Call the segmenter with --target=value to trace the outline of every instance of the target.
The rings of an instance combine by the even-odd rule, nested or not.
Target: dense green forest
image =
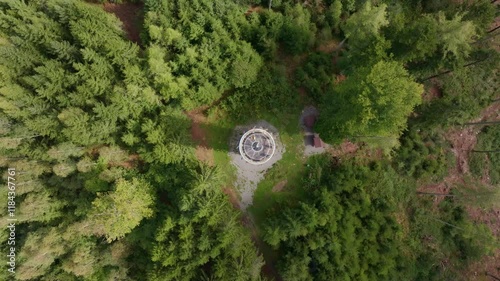
[[[500,207],[499,40],[498,19],[500,8],[496,1],[352,0],[234,0],[152,0],[136,1],[0,0],[0,163],[2,174],[0,247],[3,265],[0,280],[354,280],[469,280],[472,272],[489,257],[500,258],[498,224],[474,215],[498,212]],[[259,183],[251,209],[241,210],[234,204],[235,174],[228,159],[228,138],[234,126],[266,118],[278,128],[287,151]],[[314,128],[333,149],[315,157],[301,157],[302,136],[298,122],[301,110],[310,104],[318,108],[320,116]],[[140,44],[130,41],[119,18],[103,9],[104,2],[138,6]],[[196,152],[200,145],[190,132],[194,128],[193,111],[205,117],[206,144],[214,153],[214,161],[202,161]],[[486,262],[476,278],[500,277],[499,261]],[[15,246],[12,242],[8,208],[15,201]],[[334,152],[348,142],[359,148],[351,154]],[[7,262],[11,247],[15,247],[15,274]],[[286,182],[284,192],[270,192],[278,182]],[[8,192],[14,180],[15,196]]]

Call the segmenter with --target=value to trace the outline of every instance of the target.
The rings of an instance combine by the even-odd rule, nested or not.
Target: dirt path
[[[126,33],[129,40],[136,43],[140,45],[140,36],[141,22],[143,3],[126,3],[120,4],[106,3],[102,5],[104,10],[109,13],[114,14],[123,24],[123,28]]]
[[[187,112],[186,115],[192,120],[191,127],[191,136],[194,142],[197,144],[195,153],[198,160],[202,161],[212,166],[214,165],[214,160],[213,149],[209,147],[207,140],[207,134],[204,128],[202,128],[202,124],[206,122],[206,117],[203,115],[204,107]]]
[[[243,212],[240,221],[243,226],[248,229],[252,240],[254,244],[257,248],[259,252],[263,255],[265,262],[264,266],[262,268],[262,274],[269,278],[271,280],[280,281],[282,280],[278,273],[278,272],[274,265],[268,261],[272,260],[268,257],[268,253],[262,250],[266,247],[265,242],[262,241],[259,236],[257,227],[254,220],[249,212]],[[229,198],[230,202],[234,209],[240,210],[241,203],[238,196],[237,192],[234,188],[228,187],[224,187],[223,191]]]

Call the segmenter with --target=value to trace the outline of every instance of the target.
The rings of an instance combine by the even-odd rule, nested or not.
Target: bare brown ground
[[[265,9],[261,6],[255,5],[252,6],[251,5],[245,13],[245,15],[250,15],[252,13],[256,12],[258,13],[264,10]]]
[[[435,99],[442,97],[442,93],[440,88],[436,85],[433,82],[432,86],[427,89],[424,92],[422,96],[423,101],[425,102],[429,102]]]
[[[207,137],[206,131],[202,128],[201,124],[206,123],[206,118],[203,114],[204,107],[187,112],[187,116],[191,119],[192,123],[191,128],[191,136],[193,140],[197,145],[195,153],[197,158],[202,161],[212,166],[214,165],[214,160],[213,149],[208,146]]]
[[[278,183],[272,188],[272,192],[278,192],[282,191],[285,186],[286,186],[288,182],[287,180],[284,180]]]
[[[499,208],[487,209],[475,208],[471,207],[467,207],[468,212],[475,221],[486,224],[492,231],[495,236],[500,237],[500,210]],[[500,259],[499,261],[499,267],[500,265]]]
[[[489,169],[484,169],[483,172],[481,179],[481,182],[486,185],[490,185],[491,183],[490,173]],[[488,167],[489,167],[490,163],[490,158],[489,160],[488,154],[485,154],[485,162],[487,164],[483,166]]]
[[[331,155],[335,157],[342,157],[348,155],[352,155],[356,153],[360,147],[359,146],[359,145],[346,140],[346,141],[343,142],[338,146],[330,150]]]
[[[234,188],[229,187],[225,187],[224,189],[223,187],[223,193],[227,195],[231,204],[235,209],[239,209],[240,202],[237,194]]]
[[[345,80],[347,77],[345,75],[341,74],[337,75],[336,74],[335,80],[335,84],[338,84]]]
[[[465,275],[464,280],[479,281],[491,281],[496,280],[490,276],[494,276],[500,279],[500,249],[497,249],[493,255],[484,257],[480,260],[472,264],[467,270],[464,275]],[[485,274],[488,272],[489,276]]]
[[[134,169],[140,164],[141,160],[140,156],[137,154],[132,154],[131,156],[130,154],[127,160],[116,165],[128,169]]]
[[[127,35],[128,39],[140,45],[140,22],[141,12],[143,7],[143,3],[125,3],[121,4],[105,3],[103,7],[105,11],[114,14],[123,24],[123,28]]]
[[[337,49],[338,45],[338,41],[333,39],[322,44],[316,48],[316,51],[318,51],[330,54],[331,53]]]
[[[279,51],[280,56],[283,63],[286,67],[286,75],[290,82],[293,82],[294,76],[293,76],[296,70],[307,58],[307,54],[303,54],[295,57],[286,55],[285,56],[284,51]]]

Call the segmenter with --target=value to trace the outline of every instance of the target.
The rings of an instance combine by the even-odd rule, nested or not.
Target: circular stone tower
[[[276,149],[276,145],[273,137],[271,133],[264,129],[260,128],[253,128],[244,133],[241,138],[239,142],[239,152],[245,161],[249,163],[254,165],[258,165],[263,164],[270,160],[274,154]]]

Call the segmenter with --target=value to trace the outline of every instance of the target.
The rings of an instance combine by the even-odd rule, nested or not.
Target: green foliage
[[[243,27],[242,31],[245,39],[250,42],[257,52],[267,59],[272,60],[275,58],[278,47],[277,42],[282,31],[285,19],[284,14],[270,10],[265,10],[258,13],[253,13],[248,16],[249,25]]]
[[[438,35],[438,29],[439,27],[437,22],[431,15],[424,15],[407,23],[401,31],[394,35],[394,38],[391,38],[393,43],[392,50],[397,58],[402,61],[421,61],[435,54],[438,48],[440,38]],[[419,33],[419,37],[413,36]]]
[[[485,225],[473,223],[468,217],[464,207],[450,197],[440,203],[437,210],[433,209],[431,200],[416,200],[407,207],[409,211],[409,227],[407,241],[408,246],[406,260],[402,260],[401,264],[405,269],[401,271],[400,279],[411,280],[441,280],[446,279],[461,280],[461,274],[460,269],[466,268],[468,264],[482,256],[490,253],[497,243],[490,230]],[[443,260],[454,266],[443,269],[439,265]]]
[[[287,6],[285,7],[283,28],[280,35],[280,38],[284,45],[287,52],[293,55],[297,55],[305,51],[313,45],[315,37],[316,27],[311,21],[311,16],[308,10],[303,8],[303,6],[299,4],[295,4],[294,6]]]
[[[439,35],[442,41],[443,55],[445,56],[449,53],[453,54],[457,58],[463,58],[467,57],[471,50],[471,45],[473,38],[476,34],[475,26],[472,22],[468,21],[462,21],[463,16],[458,14],[454,16],[451,20],[446,19],[445,13],[439,13],[438,16],[437,23],[439,27]]]
[[[478,202],[486,204],[499,195],[488,190],[488,202],[476,196],[482,189],[469,192],[462,186],[454,186],[450,197],[435,209],[428,201],[416,198],[414,182],[442,177],[448,164],[442,139],[436,136],[436,127],[463,123],[474,118],[495,97],[498,87],[498,54],[488,49],[495,41],[485,36],[496,11],[489,1],[380,1],[348,0],[308,1],[272,1],[273,9],[267,9],[268,1],[144,0],[144,22],[141,48],[125,39],[122,22],[99,6],[74,0],[0,1],[0,167],[16,167],[16,246],[18,261],[15,280],[236,280],[262,280],[260,272],[264,262],[240,220],[240,213],[233,209],[220,188],[229,182],[218,169],[197,163],[189,130],[192,124],[185,111],[202,106],[228,113],[230,125],[249,118],[281,119],[280,137],[288,150],[263,180],[264,190],[272,188],[274,179],[288,180],[287,190],[269,197],[260,186],[255,198],[267,202],[254,205],[257,220],[266,226],[256,232],[277,249],[278,267],[284,280],[388,280],[455,280],[459,269],[492,250],[492,236],[483,226],[471,223],[464,210]],[[318,129],[325,140],[336,143],[347,137],[379,147],[393,148],[422,90],[403,67],[424,80],[425,76],[449,70],[450,74],[432,79],[442,91],[443,97],[424,104],[411,121],[411,129],[402,137],[402,145],[393,155],[397,163],[382,161],[368,164],[358,158],[333,167],[327,155],[316,158],[317,163],[305,166],[296,122],[302,104],[319,103],[321,111]],[[475,176],[482,176],[486,164],[493,184],[500,182],[498,154],[472,153],[470,167]],[[348,40],[338,51],[340,69],[333,69],[332,56],[309,51],[342,32]],[[498,142],[498,130],[491,126],[480,133],[476,149],[492,150]],[[6,214],[1,214],[0,248],[6,249]],[[335,86],[333,72],[347,75],[347,80]],[[220,137],[217,155],[226,155],[225,138]],[[0,205],[7,206],[7,195],[3,189]],[[438,265],[448,261],[452,269],[444,271]],[[247,13],[250,4],[264,5]],[[304,88],[310,99],[296,93]],[[268,246],[257,243],[267,256]],[[0,280],[12,278],[1,271]],[[230,128],[205,128],[229,132]]]
[[[341,21],[342,9],[342,1],[340,0],[334,0],[332,4],[329,7],[326,16],[330,26],[337,32],[338,32]]]
[[[242,119],[246,116],[259,116],[263,112],[272,112],[276,113],[286,111],[296,106],[297,98],[297,93],[287,81],[285,70],[283,67],[275,65],[268,65],[262,69],[256,82],[251,85],[248,89],[237,90],[221,103],[221,108],[225,109],[234,119],[238,120]]]
[[[320,108],[322,113],[316,126],[322,137],[327,142],[338,143],[347,138],[374,136],[379,137],[398,137],[406,125],[406,119],[416,105],[420,103],[422,86],[414,82],[402,65],[396,62],[390,62],[380,61],[372,67],[359,69],[356,73],[349,77],[335,88],[332,94],[325,95]]]
[[[400,141],[401,145],[394,153],[394,158],[397,169],[401,174],[414,177],[416,179],[436,181],[442,179],[448,171],[449,167],[453,166],[453,156],[448,150],[448,146],[441,135],[410,129],[403,134]]]
[[[256,78],[262,63],[260,56],[254,51],[250,44],[242,40],[241,28],[247,25],[243,10],[234,3],[228,2],[224,4],[207,0],[199,1],[194,5],[182,0],[167,3],[156,0],[150,0],[145,3],[147,11],[145,21],[147,32],[147,60],[154,87],[167,102],[176,103],[186,109],[191,109],[204,104],[209,104],[219,99],[224,91],[231,89],[248,87]],[[178,15],[177,10],[183,10]]]
[[[22,202],[22,203],[18,211],[18,220],[21,222],[47,222],[52,221],[63,216],[63,207],[67,204],[63,201],[53,198],[49,192],[45,190],[36,193],[32,192],[28,193]]]
[[[328,94],[333,88],[333,72],[332,57],[333,56],[319,52],[309,55],[306,62],[296,70],[295,77],[295,83],[297,87],[303,87],[307,92],[308,96],[317,102],[321,101],[324,95]]]
[[[479,0],[469,3],[463,3],[462,7],[462,11],[466,13],[463,15],[463,19],[468,21],[472,21],[477,28],[476,30],[479,34],[483,34],[491,27],[491,23],[495,17],[495,9],[494,5],[491,5],[491,1],[485,0]]]
[[[138,151],[144,160],[151,163],[178,163],[189,160],[194,158],[194,151],[188,130],[191,125],[191,120],[180,110],[167,107],[161,110],[156,116],[139,120],[132,121],[127,125],[129,133],[141,138],[142,142],[138,145]]]
[[[500,127],[497,125],[492,125],[484,128],[478,136],[478,142],[473,150],[478,152],[471,153],[470,166],[471,172],[477,177],[481,178],[486,173],[494,186],[500,183]]]
[[[98,250],[94,242],[89,239],[81,241],[81,244],[77,245],[67,259],[64,260],[62,266],[65,271],[73,274],[76,276],[89,276],[93,273],[96,266],[98,262],[98,258],[92,253]]]
[[[397,237],[400,230],[392,215],[395,208],[394,202],[389,195],[395,187],[392,174],[383,171],[380,166],[368,167],[358,166],[351,162],[346,163],[339,167],[331,167],[327,161],[319,182],[305,180],[304,184],[308,195],[301,202],[285,204],[281,207],[279,212],[269,214],[269,218],[265,224],[263,237],[266,242],[277,248],[280,254],[279,266],[281,274],[288,280],[330,280],[333,275],[342,280],[367,280],[390,279],[395,276],[399,242]]]
[[[141,75],[130,71],[138,66],[138,47],[129,43],[123,37],[119,21],[98,8],[72,1],[54,1],[45,4],[37,3],[27,5],[14,1],[2,4],[2,33],[9,36],[10,42],[1,46],[1,65],[10,66],[2,77],[0,92],[2,96],[3,108],[9,119],[21,124],[36,137],[46,137],[58,142],[70,142],[75,145],[86,145],[110,141],[118,129],[118,120],[123,120],[139,113],[149,104],[142,102],[132,89],[144,90],[148,87],[141,82],[141,78],[128,79],[130,74]],[[16,63],[17,58],[22,58],[24,63]],[[19,110],[24,111],[22,115],[17,114]],[[28,17],[32,21],[22,21]],[[92,110],[96,114],[88,114]]]
[[[260,268],[263,264],[262,257],[257,254],[249,237],[238,224],[238,215],[232,208],[219,187],[222,183],[219,169],[205,166],[194,166],[189,175],[182,176],[182,182],[167,187],[170,200],[173,204],[164,215],[164,219],[156,233],[151,254],[151,258],[153,262],[148,274],[149,280],[200,280],[201,276],[210,276],[218,280],[257,280],[260,274]],[[159,184],[165,184],[169,180],[153,175],[159,180]]]
[[[387,14],[386,10],[387,6],[386,4],[382,4],[377,7],[372,6],[371,1],[366,1],[362,8],[348,18],[342,28],[346,37],[348,40],[348,55],[350,64],[361,66],[371,65],[383,59],[387,58],[386,53],[386,49],[390,46],[390,42],[385,39],[380,33],[381,28],[388,25]]]
[[[29,234],[22,248],[24,250],[19,254],[20,265],[16,272],[16,278],[20,280],[28,280],[40,277],[45,273],[53,262],[63,254],[65,253],[67,245],[61,241],[59,231],[53,228],[53,229],[40,228],[36,231]]]
[[[130,182],[120,178],[116,183],[116,190],[105,194],[98,194],[98,197],[92,202],[92,206],[87,219],[91,229],[90,231],[95,234],[105,236],[108,242],[110,242],[123,237],[139,224],[145,218],[150,218],[153,214],[151,207],[154,202],[151,187],[146,181],[134,177]]]
[[[498,72],[495,70],[498,66],[500,61],[497,53],[489,52],[485,61],[483,56],[482,61],[470,66],[457,68],[450,74],[439,77],[439,84],[443,97],[430,103],[423,104],[418,110],[420,114],[417,121],[420,128],[430,128],[443,127],[465,123],[477,117],[480,113],[482,109],[489,105],[496,96],[499,83]]]

